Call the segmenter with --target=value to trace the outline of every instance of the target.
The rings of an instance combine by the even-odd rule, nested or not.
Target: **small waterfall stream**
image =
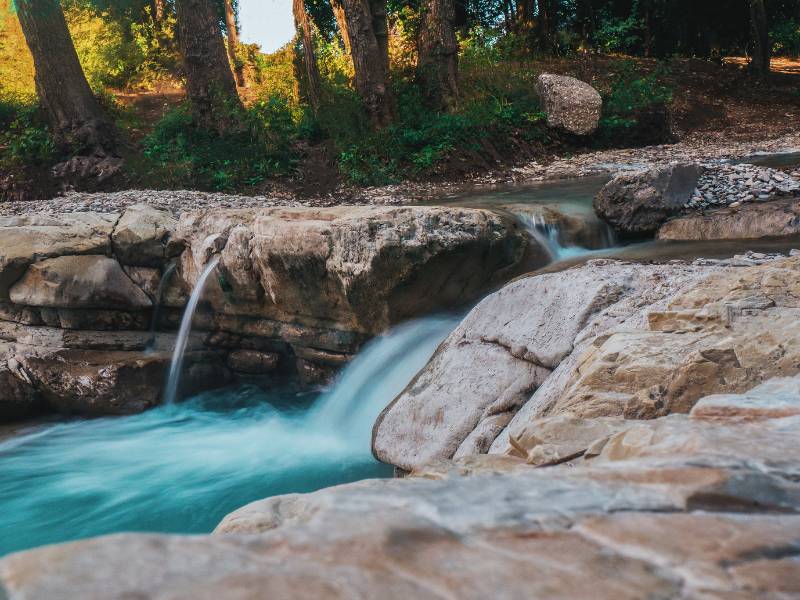
[[[156,337],[163,298],[166,287],[171,279],[177,268],[177,262],[172,262],[164,271],[160,278],[155,297],[153,300],[154,304],[150,327],[150,334],[146,348],[146,352],[150,352],[154,351],[156,343]]]
[[[185,353],[191,331],[191,326],[195,311],[204,291],[207,280],[219,262],[220,256],[215,254],[206,265],[198,279],[187,303],[181,322],[173,354],[164,394],[164,404],[173,404],[177,398],[178,387],[183,366]]]
[[[199,534],[211,531],[225,514],[249,502],[278,494],[313,491],[318,488],[366,478],[391,476],[391,468],[376,461],[370,451],[371,426],[379,413],[413,378],[460,319],[448,316],[417,319],[376,338],[346,367],[331,387],[320,393],[298,393],[286,387],[266,391],[250,386],[208,392],[133,416],[64,421],[32,427],[0,443],[0,555],[30,547],[120,531],[152,531]]]

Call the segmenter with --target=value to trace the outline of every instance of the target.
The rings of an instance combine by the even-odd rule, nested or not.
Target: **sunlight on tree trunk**
[[[315,112],[318,110],[320,99],[320,77],[316,57],[314,53],[313,35],[308,15],[305,8],[304,0],[293,0],[293,9],[295,24],[303,46],[303,62],[305,67],[306,81],[306,94],[310,105]]]
[[[239,36],[232,0],[224,0],[224,5],[225,19],[227,38],[227,47],[230,60],[233,66],[236,83],[239,87],[246,87],[246,82],[244,72],[244,66],[241,61],[237,58],[236,50],[239,44]]]
[[[221,32],[216,11],[209,0],[175,0],[177,19],[178,40],[183,58],[186,80],[186,92],[199,125],[221,133],[238,125],[235,114],[241,107]]]
[[[16,0],[17,10],[24,35],[34,60],[36,89],[40,101],[47,112],[56,142],[82,154],[104,157],[114,155],[115,135],[113,124],[104,112],[88,83],[81,66],[58,0]]]
[[[331,0],[330,3],[344,47],[345,52],[349,55],[351,51],[350,40],[344,10],[341,4],[338,0]]]

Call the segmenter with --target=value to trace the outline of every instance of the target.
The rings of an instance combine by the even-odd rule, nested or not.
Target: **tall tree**
[[[353,61],[355,85],[364,103],[374,127],[379,128],[385,127],[394,120],[395,112],[394,99],[389,86],[388,51],[388,26],[386,14],[386,0],[342,0],[341,4],[344,11],[347,33],[350,41],[351,55]]]
[[[186,79],[186,90],[196,121],[200,126],[222,133],[229,129],[238,125],[238,119],[235,113],[241,106],[232,72],[229,64],[216,10],[209,0],[175,0],[177,19],[178,40],[183,60]]]
[[[16,4],[23,33],[32,55],[35,68],[35,84],[39,99],[46,111],[57,143],[67,146],[81,154],[103,157],[113,156],[115,147],[115,132],[112,122],[104,112],[88,83],[80,63],[58,0],[17,0]]]
[[[751,35],[753,46],[753,55],[750,64],[750,68],[751,72],[757,75],[764,75],[768,73],[770,69],[770,50],[767,15],[764,0],[748,0],[750,12],[750,21]]]
[[[239,36],[235,13],[232,0],[224,0],[224,6],[225,20],[227,39],[227,47],[230,60],[233,66],[236,83],[239,87],[244,87],[246,84],[244,73],[244,66],[237,56],[236,50],[239,44]]]
[[[306,76],[306,91],[309,102],[315,112],[318,110],[320,101],[320,77],[313,44],[313,34],[310,21],[305,6],[304,0],[293,0],[293,11],[296,28],[301,39],[303,50],[303,62],[305,66]]]
[[[420,20],[417,36],[418,64],[417,69],[417,77],[421,83],[424,94],[436,108],[452,109],[456,103],[458,95],[458,44],[454,30],[455,8],[453,0],[423,0],[420,9]]]
[[[350,44],[350,40],[344,10],[339,0],[330,0],[331,7],[341,36],[345,52],[349,54],[351,53]]]

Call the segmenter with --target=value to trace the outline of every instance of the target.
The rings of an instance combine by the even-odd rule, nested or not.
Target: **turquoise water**
[[[225,514],[253,500],[284,493],[313,491],[322,487],[365,478],[391,476],[391,469],[375,461],[370,452],[371,428],[376,417],[424,365],[439,344],[459,321],[454,317],[431,317],[406,324],[371,342],[345,370],[330,389],[316,394],[300,394],[284,389],[265,392],[251,386],[198,395],[182,403],[162,407],[134,416],[71,421],[39,426],[0,443],[0,555],[35,546],[119,531],[147,531],[197,533],[211,532]]]

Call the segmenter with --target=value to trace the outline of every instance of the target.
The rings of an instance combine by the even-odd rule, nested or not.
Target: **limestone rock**
[[[28,265],[41,259],[65,255],[88,254],[106,254],[110,252],[110,240],[113,228],[120,215],[112,214],[84,213],[74,213],[58,215],[47,215],[35,214],[13,217],[0,217],[0,300],[7,300],[8,288],[23,275]]]
[[[575,344],[631,319],[643,312],[643,307],[669,296],[705,271],[692,267],[634,265],[612,261],[592,261],[583,267],[517,280],[483,300],[441,346],[429,363],[379,417],[373,430],[373,451],[380,460],[410,470],[434,459],[486,452],[520,406],[525,404],[539,385],[548,383],[552,377],[550,373],[571,353]]]
[[[661,225],[670,218],[678,214],[689,199],[700,177],[704,171],[704,167],[694,164],[676,164],[657,169],[629,174],[625,173],[618,175],[603,187],[594,200],[594,207],[597,215],[620,233],[628,235],[642,235],[656,232]]]
[[[44,260],[30,266],[24,277],[11,288],[10,295],[12,302],[22,305],[61,308],[140,310],[152,307],[152,303],[146,294],[125,273],[117,261],[105,256],[89,255],[87,256],[64,256]]]
[[[146,204],[138,204],[127,209],[117,223],[112,236],[113,250],[119,261],[124,265],[151,267],[161,267],[167,258],[180,254],[181,246],[171,241],[171,236],[175,229],[177,222],[169,212],[163,211]]]
[[[705,240],[754,239],[766,237],[788,236],[800,234],[800,198],[747,204],[737,208],[725,208],[682,216],[664,223],[659,230],[657,236],[661,240]]]
[[[752,388],[754,383],[778,376],[793,376],[800,373],[800,258],[795,257],[761,266],[715,274],[673,298],[665,311],[651,311],[646,330],[616,332],[596,339],[583,354],[548,414],[568,414],[584,417],[624,415],[628,418],[650,418],[674,412],[688,412],[701,397],[717,393],[740,393]]]
[[[0,423],[7,422],[20,418],[30,416],[43,408],[41,398],[29,381],[25,380],[26,374],[20,372],[20,365],[12,359],[7,363],[0,364]]]
[[[543,111],[548,115],[548,126],[563,129],[575,135],[589,135],[595,132],[598,126],[602,111],[602,99],[599,93],[590,85],[572,77],[543,73],[537,78],[536,89]]]
[[[405,319],[473,299],[520,261],[527,246],[527,235],[511,220],[486,210],[433,207],[342,207],[324,208],[206,211],[182,215],[175,237],[188,247],[181,260],[181,278],[192,285],[210,255],[218,252],[221,256],[216,277],[209,282],[206,297],[217,313],[248,315],[306,326],[355,331],[374,335]]]
[[[756,419],[779,418],[800,415],[800,377],[789,377],[785,378],[774,378],[742,394],[723,394],[707,396],[697,402],[690,413],[693,418],[707,419],[712,418],[732,418],[752,420]]]

